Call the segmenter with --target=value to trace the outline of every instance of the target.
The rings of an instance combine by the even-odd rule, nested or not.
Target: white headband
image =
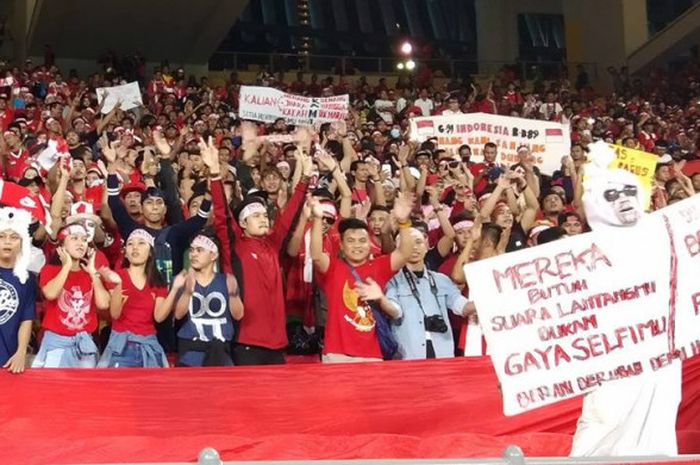
[[[245,221],[245,219],[253,214],[260,212],[265,212],[267,211],[264,205],[258,202],[254,202],[245,206],[241,211],[239,215],[239,222]]]
[[[424,237],[424,233],[420,230],[412,227],[409,231],[411,235],[412,236],[417,239],[420,238]],[[400,247],[401,237],[399,233],[396,237],[396,247]]]
[[[334,218],[338,217],[337,216],[337,211],[335,205],[328,203],[321,203],[321,209],[325,215],[331,216]]]
[[[154,240],[153,236],[143,229],[138,228],[134,230],[128,237],[126,243],[128,244],[132,239],[141,239],[145,241],[150,247],[154,247]]]
[[[80,223],[72,223],[65,226],[59,231],[58,236],[59,240],[62,241],[66,239],[69,235],[73,235],[88,236],[88,233],[84,225]]]
[[[213,253],[218,253],[218,248],[216,244],[209,238],[203,235],[197,235],[193,240],[190,247],[192,248],[201,248],[209,251]]]
[[[469,220],[463,220],[453,225],[453,229],[456,231],[462,230],[463,229],[467,229],[473,227],[474,223],[473,221]]]

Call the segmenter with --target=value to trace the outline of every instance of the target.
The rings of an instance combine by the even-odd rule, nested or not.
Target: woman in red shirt
[[[168,366],[165,354],[157,339],[154,322],[163,322],[170,312],[178,289],[175,285],[169,294],[164,280],[155,266],[154,248],[154,238],[144,229],[134,229],[128,237],[122,267],[117,273],[119,280],[111,292],[110,315],[112,319],[112,329],[108,343],[98,364],[99,367],[164,367]]]
[[[109,306],[110,296],[102,281],[102,275],[106,276],[109,270],[105,268],[99,272],[95,269],[95,251],[89,247],[87,230],[81,222],[65,225],[58,233],[59,246],[56,253],[40,273],[39,282],[45,301],[46,312],[42,322],[42,327],[45,331],[39,352],[31,366],[35,368],[48,367],[62,367],[92,368],[96,366],[98,357],[97,348],[91,336],[97,328],[97,309],[106,310]]]

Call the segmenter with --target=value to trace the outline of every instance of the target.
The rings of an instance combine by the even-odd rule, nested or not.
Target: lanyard
[[[405,267],[403,267],[402,271],[408,283],[411,290],[412,295],[416,300],[423,314],[427,317],[420,298],[417,287],[415,279],[415,275],[411,272]],[[426,267],[425,273],[429,281],[431,292],[438,306],[438,310],[440,310],[440,302],[438,296],[437,286],[433,276]]]

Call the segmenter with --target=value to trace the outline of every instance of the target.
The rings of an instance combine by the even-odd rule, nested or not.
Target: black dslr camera
[[[424,323],[426,331],[436,333],[446,333],[448,329],[447,325],[445,321],[442,316],[438,315],[434,315],[430,316],[424,316]]]

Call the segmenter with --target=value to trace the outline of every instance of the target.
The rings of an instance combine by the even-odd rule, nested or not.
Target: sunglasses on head
[[[605,190],[603,194],[606,201],[612,202],[618,199],[620,195],[624,195],[627,197],[633,197],[637,196],[638,190],[636,186],[630,185],[626,185],[621,189],[609,189]]]

